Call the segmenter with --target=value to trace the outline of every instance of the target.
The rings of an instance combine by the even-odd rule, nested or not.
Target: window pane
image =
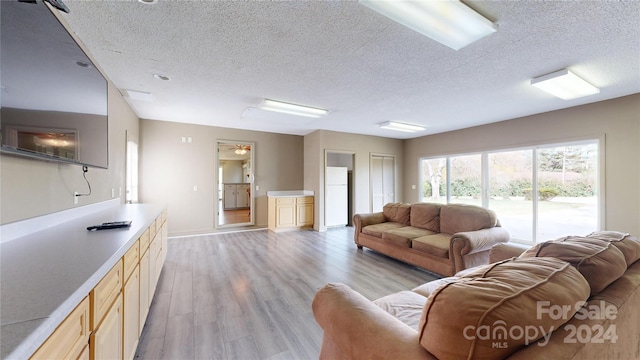
[[[529,242],[533,242],[533,203],[530,194],[532,186],[532,171],[533,163],[532,158],[533,150],[524,150],[493,153],[488,154],[489,188],[489,208],[495,211],[503,227],[509,231],[512,239]]]
[[[424,202],[447,203],[447,185],[446,183],[447,179],[446,158],[438,158],[434,159],[421,159],[422,188],[420,201]]]
[[[598,148],[597,143],[585,144],[538,149],[538,233],[537,242],[549,240],[568,235],[585,235],[598,229],[597,185],[598,173]]]
[[[451,203],[462,203],[482,206],[481,154],[478,154],[471,155],[450,157],[450,189],[451,193],[450,200]]]

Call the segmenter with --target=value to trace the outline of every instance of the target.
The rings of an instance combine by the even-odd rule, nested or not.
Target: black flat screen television
[[[2,152],[49,160],[66,162],[101,168],[108,168],[108,86],[107,81],[45,3],[41,1],[29,2],[0,0],[0,131]]]

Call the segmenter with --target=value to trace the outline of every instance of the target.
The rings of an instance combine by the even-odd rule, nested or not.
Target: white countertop
[[[25,359],[31,356],[65,318],[87,295],[161,213],[163,208],[157,205],[142,204],[115,206],[67,221],[55,226],[5,242],[0,244],[0,322],[1,328],[0,359]],[[87,232],[86,227],[105,222],[131,220],[131,228]]]
[[[289,197],[310,196],[314,196],[314,191],[308,190],[292,190],[290,191],[267,191],[267,196],[270,197]]]

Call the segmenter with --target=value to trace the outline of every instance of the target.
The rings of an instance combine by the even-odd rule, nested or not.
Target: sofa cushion
[[[394,222],[385,222],[383,223],[375,224],[366,226],[362,228],[361,232],[372,236],[381,238],[383,232],[393,229],[401,228],[407,226],[402,224]]]
[[[440,215],[440,232],[452,234],[459,232],[480,230],[497,226],[498,223],[495,211],[477,206],[460,204],[449,204],[441,206]]]
[[[614,246],[608,242],[592,238],[573,236],[566,237],[538,244],[524,252],[520,257],[522,258],[533,257],[554,257],[571,263],[584,277],[588,282],[591,288],[591,295],[596,294],[603,290],[604,288],[617,279],[626,271],[627,265],[623,254]]]
[[[403,203],[389,203],[383,206],[383,214],[387,220],[387,221],[400,223],[406,225],[410,225],[410,215],[411,205]]]
[[[417,331],[421,313],[427,300],[427,298],[417,293],[410,291],[403,291],[388,295],[373,301],[378,306],[404,323]]]
[[[451,235],[449,234],[444,234],[440,233],[440,234],[429,235],[416,238],[412,240],[411,246],[413,249],[427,253],[431,255],[443,258],[449,258],[449,251],[450,247]]]
[[[586,236],[588,237],[610,242],[614,246],[624,255],[627,266],[629,266],[640,258],[640,241],[636,238],[627,233],[625,233],[614,231],[597,231]]]
[[[493,359],[504,358],[521,348],[549,334],[570,319],[589,296],[589,285],[579,272],[567,262],[553,258],[515,258],[493,264],[482,266],[451,283],[438,288],[428,299],[422,314],[419,327],[421,345],[438,359]],[[555,312],[559,308],[567,312]]]
[[[418,237],[435,234],[433,231],[417,228],[410,226],[398,228],[388,230],[382,233],[382,238],[383,240],[409,247],[411,246],[411,240]]]
[[[410,219],[411,226],[429,230],[436,233],[440,232],[440,212],[441,204],[433,203],[416,203],[411,206]]]

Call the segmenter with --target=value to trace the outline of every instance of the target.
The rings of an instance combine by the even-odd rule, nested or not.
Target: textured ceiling
[[[580,1],[464,1],[471,7],[499,25],[498,32],[460,50],[455,51],[396,23],[353,1],[159,1],[151,6],[137,1],[92,1],[64,0],[72,12],[63,16],[117,87],[152,93],[154,101],[127,100],[141,118],[302,135],[321,129],[398,138],[410,138],[504,120],[603,100],[640,92],[640,2]],[[529,79],[564,68],[570,69],[601,89],[600,94],[568,101],[555,98],[529,85]],[[257,109],[263,97],[328,109],[331,114],[320,119],[275,114]],[[411,134],[379,129],[377,123],[394,120],[427,126],[427,131]],[[170,76],[170,81],[157,80],[153,74]]]

